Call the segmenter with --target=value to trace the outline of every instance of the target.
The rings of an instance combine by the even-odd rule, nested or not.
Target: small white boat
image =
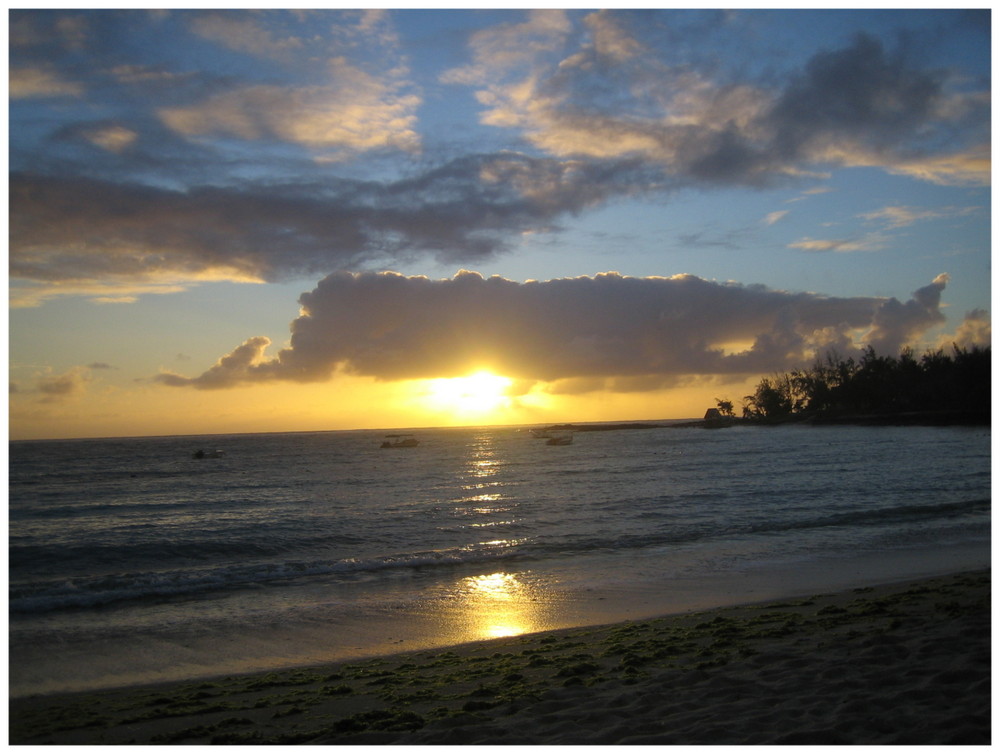
[[[419,446],[419,441],[411,435],[393,434],[395,435],[386,435],[387,439],[381,443],[381,448],[407,448]]]
[[[543,429],[530,429],[529,432],[533,438],[540,439],[548,439],[552,437],[551,433],[547,430]]]
[[[546,440],[546,445],[557,445],[559,446],[572,444],[573,440],[573,434],[562,434],[560,435],[553,435]]]

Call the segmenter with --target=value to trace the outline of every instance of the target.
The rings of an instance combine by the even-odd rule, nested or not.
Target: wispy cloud
[[[315,39],[306,39],[287,32],[280,35],[254,17],[240,14],[211,12],[192,16],[188,25],[198,35],[238,52],[295,65],[314,84],[234,83],[199,101],[157,110],[164,125],[187,137],[234,137],[247,141],[273,140],[327,151],[325,157],[339,153],[340,160],[353,153],[381,150],[419,151],[422,140],[415,129],[421,96],[407,76],[408,70],[398,51],[398,43],[384,13],[374,12],[341,14],[327,49],[317,49]]]
[[[80,97],[85,90],[81,83],[63,78],[59,72],[37,67],[28,67],[16,68],[12,67],[9,72],[9,96],[13,99],[42,98],[55,97]]]
[[[85,367],[75,367],[64,373],[57,375],[48,375],[38,378],[33,390],[40,395],[39,402],[44,403],[58,403],[79,398],[86,390],[86,386],[89,381],[89,370]]]
[[[419,149],[421,139],[413,128],[420,97],[398,91],[393,83],[380,80],[341,60],[333,60],[331,64],[332,85],[303,87],[250,86],[215,95],[203,102],[189,106],[163,109],[158,113],[165,125],[184,136],[225,135],[249,141],[274,139],[310,147],[342,150],[350,152],[392,148],[413,151]]]
[[[834,188],[824,186],[822,187],[816,187],[803,191],[800,195],[787,200],[786,203],[794,203],[804,201],[812,196],[828,193],[834,191]]]
[[[790,248],[811,252],[836,252],[841,253],[878,251],[886,246],[887,240],[882,236],[875,233],[861,238],[847,239],[819,239],[805,238],[787,245]]]
[[[506,23],[478,31],[471,36],[469,45],[473,58],[472,63],[444,72],[441,77],[445,83],[466,84],[482,84],[496,79],[498,72],[502,74],[512,71],[523,73],[534,69],[539,58],[562,49],[566,38],[573,29],[565,10],[532,10],[525,21],[518,23]],[[487,102],[491,96],[488,90],[480,94],[481,101]]]
[[[924,209],[902,206],[887,206],[875,211],[862,214],[858,216],[873,223],[884,224],[887,229],[895,229],[909,226],[918,222],[969,215],[978,212],[982,208],[974,207],[948,207],[937,209]]]
[[[222,44],[230,49],[252,55],[283,61],[289,60],[293,53],[300,51],[304,47],[303,40],[293,35],[279,36],[253,18],[225,12],[215,12],[194,16],[190,22],[190,27],[194,33],[208,40]]]
[[[571,50],[571,38],[564,33],[547,35],[545,44],[526,48],[515,60],[489,53],[505,28],[475,36],[471,43],[477,65],[457,71],[449,80],[487,83],[478,93],[484,124],[519,129],[535,146],[560,157],[581,156],[603,159],[638,157],[659,163],[670,177],[688,182],[757,185],[807,173],[819,165],[876,166],[938,182],[989,182],[989,171],[979,155],[988,138],[989,106],[981,96],[951,93],[941,72],[910,67],[903,56],[892,54],[875,38],[861,33],[845,48],[819,52],[783,85],[769,89],[749,82],[716,82],[703,72],[634,53],[643,46],[624,26],[626,17],[603,12],[586,17],[596,40]],[[961,125],[971,140],[946,155],[932,145],[932,134],[953,133]],[[614,39],[614,44],[600,45],[600,39]],[[610,95],[612,91],[628,92],[626,97]]]

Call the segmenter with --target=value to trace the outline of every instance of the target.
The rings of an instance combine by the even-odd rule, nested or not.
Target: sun
[[[463,377],[434,379],[429,381],[427,397],[427,402],[436,409],[448,411],[459,416],[480,416],[498,411],[509,406],[511,400],[508,393],[513,381],[509,378],[496,375],[486,370],[481,370]]]

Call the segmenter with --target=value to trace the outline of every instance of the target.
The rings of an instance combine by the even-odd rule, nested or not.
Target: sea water
[[[540,630],[644,616],[876,580],[990,566],[990,429],[934,427],[781,426],[704,429],[671,427],[576,433],[573,445],[552,447],[519,427],[415,430],[418,447],[381,449],[382,434],[372,431],[14,442],[9,447],[9,591],[10,693],[19,695],[218,675],[431,647]]]

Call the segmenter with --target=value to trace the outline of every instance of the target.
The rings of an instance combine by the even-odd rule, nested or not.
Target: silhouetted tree
[[[734,417],[735,415],[734,407],[732,402],[724,399],[716,399],[717,407],[721,415],[725,417]]]
[[[743,398],[743,414],[746,418],[773,420],[799,415],[826,416],[861,414],[895,414],[909,412],[961,412],[987,418],[990,410],[991,352],[989,347],[960,348],[956,344],[953,356],[947,356],[941,350],[929,352],[918,360],[910,349],[904,349],[896,357],[879,355],[870,345],[862,352],[858,361],[851,358],[843,359],[831,351],[809,368],[763,378],[753,394]]]
[[[800,406],[801,398],[791,375],[779,374],[772,377],[762,379],[753,395],[744,396],[743,416],[748,418],[761,419],[779,419],[789,416]]]

